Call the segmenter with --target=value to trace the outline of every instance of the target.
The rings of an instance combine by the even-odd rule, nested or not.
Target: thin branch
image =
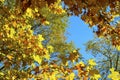
[[[120,52],[118,50],[117,57],[115,68],[115,70],[116,72],[118,68],[119,56]]]

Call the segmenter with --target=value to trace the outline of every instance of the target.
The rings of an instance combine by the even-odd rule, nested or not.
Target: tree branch
[[[117,54],[117,58],[115,67],[115,71],[117,71],[118,67],[119,57],[120,52],[118,50]]]

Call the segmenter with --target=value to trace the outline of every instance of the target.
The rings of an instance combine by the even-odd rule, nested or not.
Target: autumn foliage
[[[93,80],[97,80],[102,77],[96,67],[96,63],[94,59],[91,59],[85,62],[81,60],[82,57],[78,49],[75,48],[72,42],[67,44],[66,39],[66,38],[64,34],[68,25],[67,26],[68,17],[74,15],[81,16],[82,21],[83,20],[90,25],[90,27],[97,25],[98,30],[94,32],[99,36],[102,36],[108,39],[110,39],[113,44],[114,47],[115,45],[118,49],[120,45],[120,35],[119,30],[120,24],[118,21],[115,25],[111,23],[118,20],[113,20],[117,17],[119,17],[120,7],[119,8],[120,1],[118,0],[0,0],[0,65],[0,80],[29,80],[27,79],[33,80],[31,79],[38,80],[70,80],[79,79],[86,80],[90,79]],[[119,80],[120,78],[120,74],[112,68],[111,70],[110,68],[111,74],[107,77],[113,79],[119,78],[117,79]],[[109,11],[105,11],[109,8],[107,7],[111,7]]]

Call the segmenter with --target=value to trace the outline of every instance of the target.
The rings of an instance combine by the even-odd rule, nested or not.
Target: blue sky
[[[67,29],[67,33],[68,31],[69,35],[67,35],[67,42],[73,41],[75,45],[76,48],[80,48],[80,52],[86,60],[87,59],[93,58],[91,55],[86,53],[85,49],[85,45],[84,44],[88,41],[94,38],[94,34],[91,28],[88,27],[88,24],[87,24],[83,21],[79,18],[81,17],[74,16],[71,16],[69,19],[69,24],[68,22],[69,26]]]

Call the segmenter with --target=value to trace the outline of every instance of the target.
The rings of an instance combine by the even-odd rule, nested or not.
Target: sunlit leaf
[[[70,73],[67,77],[66,80],[74,80],[75,74],[74,73]]]
[[[111,68],[110,70],[111,72],[112,73],[108,75],[108,78],[111,78],[113,80],[120,80],[120,76],[119,72],[115,71],[114,68]]]
[[[38,55],[33,55],[33,59],[40,64],[42,62],[42,58]]]
[[[13,58],[13,56],[11,55],[7,55],[7,58],[10,60],[14,59]]]
[[[95,66],[96,64],[96,63],[93,59],[89,59],[91,60],[88,60],[88,64],[92,66]]]

